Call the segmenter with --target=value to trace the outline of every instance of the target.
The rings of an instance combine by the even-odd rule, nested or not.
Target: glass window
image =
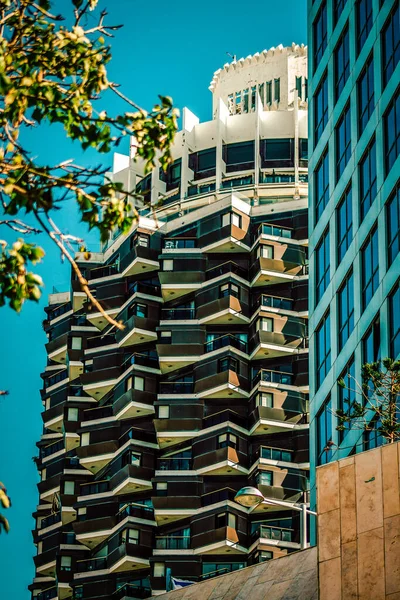
[[[345,388],[338,385],[338,409],[347,414],[352,407],[354,402],[358,401],[357,388],[355,378],[355,366],[354,359],[353,357],[339,377],[344,381]],[[339,440],[342,441],[345,434],[352,427],[350,422],[344,422],[345,430],[339,430]]]
[[[142,317],[147,318],[147,313],[148,309],[147,305],[138,303],[134,303],[136,304],[131,305],[131,314],[136,316],[138,317]]]
[[[72,557],[70,556],[61,556],[60,566],[62,571],[71,571],[72,565]]]
[[[388,242],[388,266],[392,265],[400,250],[400,182],[398,182],[394,191],[388,201],[386,207],[387,228]]]
[[[364,310],[374,295],[379,285],[379,267],[378,244],[378,229],[375,227],[368,236],[366,241],[361,251],[362,273],[361,282],[362,280],[362,309]]]
[[[154,565],[154,569],[153,574],[154,572],[154,577],[164,577],[165,575],[165,563],[161,562],[155,562]]]
[[[79,419],[79,412],[78,408],[72,407],[73,408],[68,408],[68,415],[67,420],[73,422],[77,422]]]
[[[385,147],[385,163],[386,175],[389,173],[400,153],[400,86],[389,105],[384,117]]]
[[[82,348],[82,338],[80,337],[72,337],[71,345],[71,349],[74,350],[81,350]]]
[[[264,95],[264,83],[260,83],[262,84],[259,84],[258,90],[260,98],[262,105],[264,105],[264,100],[265,102]]]
[[[266,139],[262,141],[263,153],[263,157],[264,161],[292,160],[292,148],[291,139]]]
[[[327,11],[326,2],[324,2],[321,7],[313,24],[313,37],[314,59],[314,72],[322,57],[327,46]]]
[[[172,333],[170,330],[163,330],[161,331],[160,332],[160,338],[162,338],[163,343],[171,343]]]
[[[316,304],[318,304],[330,282],[330,247],[329,249],[330,241],[329,230],[327,229],[324,233],[316,249],[316,253],[315,257],[316,263],[316,280],[315,284],[316,294]]]
[[[300,138],[299,141],[299,156],[300,160],[308,160],[308,139],[306,138]]]
[[[328,463],[332,456],[331,445],[328,443],[332,441],[332,410],[330,396],[325,402],[318,414],[316,418],[317,423],[317,464],[320,465]]]
[[[239,287],[236,285],[232,283],[228,283],[220,286],[219,290],[221,290],[219,294],[220,298],[226,297],[231,295],[237,298],[239,298]]]
[[[75,482],[73,481],[64,481],[64,494],[67,495],[74,495],[75,489]]]
[[[164,259],[163,262],[163,270],[166,271],[173,271],[173,267],[174,261],[171,259]]]
[[[263,317],[263,318],[257,320],[256,325],[256,330],[259,331],[259,330],[264,331],[273,332],[274,330],[274,319],[272,318]]]
[[[395,1],[394,7],[382,31],[381,37],[382,55],[382,61],[383,83],[385,87],[394,72],[400,58],[400,4]]]
[[[254,141],[249,141],[247,142],[243,142],[228,144],[223,147],[223,158],[227,166],[235,167],[239,167],[244,169],[252,167],[248,163],[254,163]],[[239,168],[230,170],[240,170]]]
[[[232,212],[234,213],[226,213],[222,215],[222,220],[221,222],[223,227],[230,225],[233,225],[240,228],[241,226],[241,216],[236,213]]]
[[[262,406],[270,408],[273,408],[273,393],[260,393],[262,394],[257,394],[256,399],[256,406]]]
[[[356,3],[356,16],[357,38],[357,53],[361,53],[360,52],[372,28],[373,20],[372,0],[358,0]]]
[[[272,102],[272,81],[267,81],[266,84],[266,96],[265,100],[266,104],[271,104]]]
[[[134,388],[135,390],[144,391],[145,380],[143,377],[135,376],[134,379]]]
[[[363,220],[372,204],[375,198],[377,192],[376,171],[376,149],[375,138],[370,142],[369,146],[361,160],[359,167],[360,206],[361,214],[361,220]]]
[[[274,79],[274,101],[276,102],[280,102],[280,79],[278,78],[276,79]]]
[[[334,21],[334,24],[336,24],[343,10],[347,0],[333,0]]]
[[[301,76],[299,77],[296,76],[295,81],[295,88],[298,94],[298,98],[302,99],[302,78]]]
[[[126,529],[121,532],[121,543],[138,544],[139,544],[139,531],[138,529],[134,529],[128,528],[130,529]]]
[[[314,143],[316,144],[320,138],[327,124],[328,120],[328,81],[327,74],[325,73],[320,84],[315,93],[314,100]]]
[[[322,319],[316,331],[316,375],[317,389],[320,387],[331,367],[331,343],[330,320],[330,313],[328,312]]]
[[[219,360],[218,361],[218,371],[220,372],[224,372],[230,370],[234,372],[238,372],[238,361],[235,359],[231,357],[227,357]]]
[[[159,406],[158,409],[158,417],[161,419],[169,418],[169,406]]]
[[[350,106],[347,105],[336,126],[335,132],[336,152],[336,182],[338,182],[351,156],[351,129]]]
[[[342,35],[334,52],[334,62],[335,84],[335,98],[338,99],[346,83],[350,73],[350,65],[349,42],[349,31],[347,26]]]
[[[373,59],[372,54],[368,59],[364,68],[357,82],[358,112],[358,135],[361,136],[371,116],[375,106],[374,89],[374,74]]]
[[[399,357],[400,351],[400,282],[398,282],[393,291],[389,297],[389,316],[390,320],[389,327],[390,349],[390,354],[391,358],[396,359]]]
[[[258,563],[260,563],[274,559],[273,558],[273,552],[271,551],[260,551],[258,555]]]
[[[228,447],[236,448],[237,446],[237,436],[233,434],[229,433],[225,434],[222,434],[218,436],[217,445],[218,448],[224,448],[230,446]]]
[[[343,347],[350,336],[354,328],[354,286],[353,271],[347,275],[344,282],[338,292],[338,317],[339,339],[339,352]]]
[[[85,432],[81,433],[81,446],[85,446],[90,444],[90,432]]]
[[[338,264],[340,263],[345,255],[347,250],[351,244],[353,231],[352,226],[353,221],[352,216],[352,190],[350,186],[346,191],[336,211],[337,221],[337,238]]]
[[[272,486],[273,484],[273,472],[271,471],[260,471],[257,476],[256,479],[258,485],[263,485]]]
[[[318,221],[329,201],[329,159],[328,150],[326,149],[320,161],[315,170],[314,176],[315,192],[315,201],[316,221]]]
[[[274,258],[274,246],[270,245],[262,244],[260,244],[257,249],[257,257],[272,259]]]
[[[140,453],[130,452],[129,459],[129,463],[135,466],[140,466],[141,460],[141,455]]]
[[[366,333],[362,341],[362,364],[377,362],[380,358],[380,320],[378,315],[373,322]]]
[[[167,496],[168,490],[167,486],[167,482],[157,482],[156,485],[157,496]]]

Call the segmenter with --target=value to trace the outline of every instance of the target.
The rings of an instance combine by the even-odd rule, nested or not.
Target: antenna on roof
[[[228,52],[225,53],[231,58],[233,62],[236,62],[236,54],[233,55]]]

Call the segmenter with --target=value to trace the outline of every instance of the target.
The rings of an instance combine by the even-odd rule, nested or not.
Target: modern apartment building
[[[76,257],[92,289],[108,314],[125,324],[124,330],[114,329],[88,301],[74,277],[69,292],[51,295],[46,321],[48,363],[43,373],[43,429],[37,462],[41,477],[34,538],[37,545],[36,574],[31,590],[35,600],[143,598],[166,590],[168,574],[196,582],[300,549],[298,514],[289,503],[308,501],[308,383],[307,48],[294,45],[288,48],[278,47],[223,66],[212,79],[213,119],[202,124],[187,108],[183,112],[183,126],[173,146],[173,163],[166,173],[156,170],[144,177],[140,163],[119,154],[115,158],[113,177],[140,194],[138,221],[127,236],[114,236],[100,253]],[[234,502],[235,493],[245,485],[258,485],[265,497],[288,502],[287,508],[263,505],[252,511]]]
[[[382,441],[375,431],[363,432],[355,428],[338,433],[334,410],[347,408],[358,392],[354,379],[360,382],[362,365],[386,357],[398,358],[400,351],[400,260],[399,251],[400,229],[400,66],[400,6],[398,0],[316,0],[309,3],[310,145],[310,279],[310,426],[312,488],[314,484],[315,466],[379,445]],[[352,390],[341,389],[336,383],[341,376]]]

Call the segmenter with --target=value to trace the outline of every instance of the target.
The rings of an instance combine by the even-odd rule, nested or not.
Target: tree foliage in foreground
[[[42,124],[59,124],[70,139],[78,142],[83,149],[94,148],[101,156],[116,149],[125,136],[135,136],[136,156],[143,159],[147,173],[158,164],[165,169],[171,161],[170,146],[177,128],[177,113],[170,98],[162,96],[149,114],[123,95],[118,86],[107,78],[107,66],[111,58],[111,50],[106,41],[118,27],[105,25],[106,12],[97,12],[97,0],[72,0],[70,14],[64,16],[52,13],[52,2],[48,0],[0,0],[0,191],[3,214],[0,223],[16,232],[18,239],[11,245],[0,239],[0,306],[8,302],[12,309],[20,311],[25,300],[38,300],[43,282],[31,269],[45,254],[37,244],[25,241],[21,236],[43,232],[49,235],[76,270],[70,244],[81,240],[71,235],[64,235],[54,222],[54,215],[66,201],[76,202],[82,219],[92,229],[98,229],[101,241],[107,240],[110,230],[128,231],[137,216],[133,200],[135,194],[107,178],[105,166],[83,167],[68,159],[57,164],[44,164],[35,157],[35,149],[27,148],[24,142],[24,130],[38,127]],[[100,106],[103,92],[113,93],[126,103],[128,112],[110,115]],[[77,275],[83,289],[95,305],[84,277]],[[27,214],[34,216],[38,227],[26,224],[23,220]]]
[[[375,430],[387,443],[393,443],[400,440],[400,361],[387,358],[382,361],[365,364],[362,369],[362,383],[357,382],[350,374],[345,378],[349,380],[339,379],[338,383],[342,388],[347,389],[354,400],[350,401],[343,409],[338,409],[334,413],[338,420],[337,430],[342,431],[350,429],[359,429],[365,431]]]

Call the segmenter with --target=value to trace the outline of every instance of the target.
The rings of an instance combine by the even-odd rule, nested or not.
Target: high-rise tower
[[[166,589],[168,575],[196,581],[285,554],[300,547],[298,515],[290,509],[290,502],[308,501],[308,355],[307,332],[308,279],[307,238],[307,58],[305,46],[278,47],[225,65],[212,79],[213,120],[203,123],[184,108],[182,131],[177,134],[172,152],[174,161],[166,174],[157,169],[145,177],[140,164],[123,155],[116,155],[113,177],[141,195],[139,220],[127,236],[113,236],[100,254],[76,257],[93,291],[109,314],[125,323],[124,331],[117,331],[88,303],[76,280],[72,279],[70,292],[52,295],[47,310],[48,364],[43,374],[44,427],[38,462],[41,478],[34,536],[38,549],[33,594],[38,600],[54,598],[99,599],[142,598]],[[287,509],[264,505],[251,512],[234,502],[235,493],[245,485],[258,485],[266,497],[288,501]]]

